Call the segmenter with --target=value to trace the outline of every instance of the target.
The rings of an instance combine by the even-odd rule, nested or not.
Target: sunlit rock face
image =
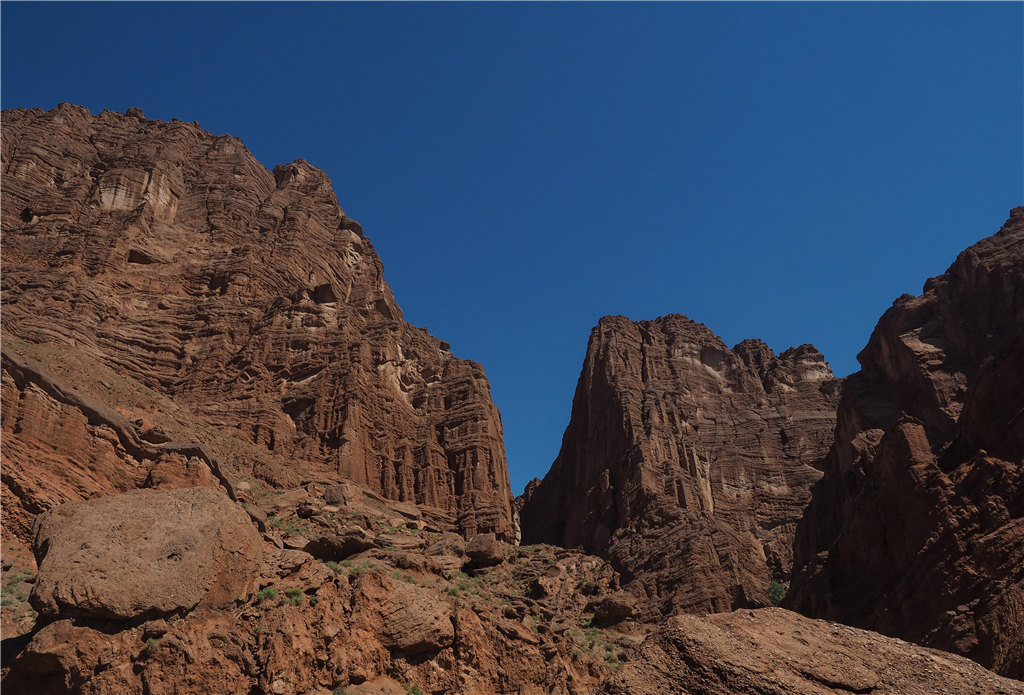
[[[561,450],[543,483],[531,486],[521,512],[524,543],[540,541],[582,548],[610,559],[648,616],[684,612],[727,611],[741,606],[767,605],[770,580],[788,581],[794,532],[831,441],[840,383],[817,350],[808,344],[777,355],[758,340],[745,340],[731,350],[705,326],[677,314],[651,321],[634,322],[624,317],[604,317],[592,332]]]
[[[796,574],[787,604],[808,615],[840,621],[968,656],[1004,675],[1024,679],[1024,421],[1024,208],[1015,208],[1000,232],[963,251],[945,273],[926,282],[922,296],[902,295],[881,318],[859,360],[863,368],[846,379],[833,446],[827,459],[825,474],[798,530],[795,549]]]
[[[383,275],[383,265],[359,224],[344,215],[326,174],[301,159],[268,172],[235,137],[215,136],[190,123],[150,121],[138,110],[93,116],[84,108],[63,104],[48,112],[21,109],[3,112],[2,151],[3,335],[23,355],[69,376],[74,364],[90,364],[88,372],[109,374],[97,381],[80,374],[76,385],[112,406],[180,438],[212,445],[229,470],[277,488],[349,480],[391,499],[433,507],[467,537],[488,531],[513,540],[516,534],[500,418],[481,365],[453,357],[448,344],[407,323]],[[5,454],[29,456],[36,441],[61,440],[74,464],[52,467],[54,478],[39,480],[15,459],[7,485],[27,504],[6,503],[3,514],[30,526],[26,515],[60,502],[130,489],[147,476],[133,464],[117,468],[114,444],[96,443],[85,422],[71,439],[53,436],[62,416],[18,420],[6,397],[25,393],[5,381],[4,422]],[[114,376],[149,392],[149,405],[123,397]],[[91,460],[106,472],[90,475]]]

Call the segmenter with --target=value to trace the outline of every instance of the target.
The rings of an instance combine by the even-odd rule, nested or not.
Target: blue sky
[[[926,279],[945,271],[960,250],[998,230],[1013,206],[1024,204],[1024,3],[563,3],[58,4],[4,2],[0,8],[0,100],[4,108],[81,104],[95,113],[138,106],[151,118],[199,121],[206,130],[238,136],[268,168],[302,157],[328,172],[346,214],[360,221],[385,263],[387,277],[408,321],[452,343],[454,354],[483,363],[502,414],[513,490],[547,471],[559,448],[590,330],[602,315],[623,314],[637,321],[680,312],[707,325],[730,345],[753,336],[777,350],[813,342],[840,375],[851,373],[878,317],[903,292],[919,294]]]

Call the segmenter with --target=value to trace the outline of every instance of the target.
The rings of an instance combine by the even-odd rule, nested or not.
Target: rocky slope
[[[636,600],[619,589],[619,576],[602,559],[545,545],[513,547],[486,533],[467,542],[456,534],[441,532],[414,506],[390,501],[351,484],[311,485],[263,497],[265,536],[280,544],[252,547],[259,537],[240,506],[208,487],[142,490],[62,505],[38,517],[32,541],[40,567],[17,571],[47,623],[28,636],[4,640],[2,689],[9,693],[123,695],[151,693],[220,693],[293,695],[447,693],[484,694],[692,693],[1024,693],[1023,684],[998,677],[967,660],[778,609],[748,610],[705,617],[680,615],[657,627],[638,622]],[[183,514],[201,522],[219,520],[218,534],[181,534]],[[192,586],[172,579],[182,571],[197,574]],[[73,542],[85,531],[93,543]],[[109,562],[116,557],[128,559],[128,566]]]
[[[4,693],[226,693],[325,694],[332,691],[406,693],[414,687],[430,693],[589,692],[603,676],[618,668],[645,633],[632,619],[635,606],[618,589],[618,577],[604,561],[575,552],[541,546],[515,548],[491,534],[479,534],[469,541],[438,528],[418,507],[389,500],[352,484],[312,485],[262,496],[260,508],[246,510],[215,489],[204,487],[146,489],[60,505],[37,518],[32,545],[39,566],[10,570],[29,580],[31,605],[40,613],[40,625],[22,639],[4,639]],[[263,528],[264,544],[250,517]]]
[[[864,693],[902,695],[964,695],[1024,693],[1024,683],[1000,677],[965,658],[917,646],[899,640],[829,622],[807,619],[778,607],[753,611],[743,610],[703,618],[686,614],[672,617],[650,635],[628,664],[601,684],[595,692],[604,695],[659,695],[679,692],[706,695],[833,695],[839,693]]]
[[[680,315],[635,323],[623,317],[604,317],[592,332],[561,451],[542,483],[531,485],[521,511],[524,540],[580,548],[608,559],[621,574],[628,590],[641,601],[646,617],[767,605],[770,580],[787,581],[792,564],[791,547],[794,532],[831,441],[839,387],[822,355],[809,344],[776,355],[760,341],[747,340],[730,349],[708,329]]]
[[[795,552],[796,573],[787,604],[810,616],[827,618],[961,654],[1012,678],[1024,678],[1024,208],[1015,208],[1001,231],[962,252],[945,274],[926,282],[922,296],[903,295],[882,317],[859,359],[863,369],[847,378],[826,469],[797,532]]]
[[[383,265],[358,223],[343,215],[326,174],[301,160],[266,171],[235,137],[212,135],[193,123],[148,121],[138,109],[92,116],[83,108],[63,104],[48,112],[21,109],[3,112],[2,153],[3,338],[6,350],[69,380],[78,392],[123,415],[135,430],[127,433],[25,378],[4,377],[4,528],[25,540],[33,516],[57,503],[128,490],[145,484],[169,452],[130,446],[132,436],[150,445],[186,441],[205,448],[201,459],[234,481],[246,477],[275,488],[350,480],[387,498],[431,507],[464,535],[493,532],[508,540],[517,536],[499,418],[481,365],[452,357],[448,344],[406,323],[383,275]]]

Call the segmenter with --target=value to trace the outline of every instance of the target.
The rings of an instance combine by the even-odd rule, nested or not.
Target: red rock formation
[[[472,569],[460,536],[435,534],[417,524],[374,523],[369,547],[338,562],[322,563],[300,550],[269,548],[257,553],[245,547],[255,535],[242,510],[217,491],[195,490],[143,490],[63,505],[40,517],[36,548],[41,560],[32,600],[50,619],[20,640],[4,640],[3,683],[4,693],[122,695],[152,693],[275,693],[279,695],[328,695],[333,692],[406,694],[414,687],[433,693],[559,693],[585,695],[643,638],[627,615],[605,620],[605,626],[584,628],[597,613],[589,604],[617,605],[617,577],[605,561],[576,552],[548,547],[506,548],[508,556],[486,568]],[[271,498],[280,527],[308,533],[344,523],[345,527],[398,504],[363,495],[340,507],[306,499],[290,491]],[[191,512],[205,529],[220,523],[220,534],[200,534],[180,517]],[[81,524],[85,540],[75,536],[75,524]],[[5,597],[13,584],[5,576]],[[195,581],[181,574],[190,567]]]
[[[885,313],[858,359],[863,369],[847,378],[839,409],[835,439],[822,478],[798,530],[795,549],[796,574],[787,604],[811,616],[831,619],[965,655],[1005,675],[1024,679],[1024,373],[1024,208],[1016,208],[1000,232],[962,252],[946,273],[925,283],[923,296],[902,295]]]
[[[266,171],[236,138],[211,135],[192,123],[147,121],[137,108],[129,115],[106,112],[93,117],[83,108],[63,104],[50,111],[4,111],[2,135],[3,330],[5,345],[58,374],[63,373],[87,394],[141,422],[137,435],[166,442],[167,431],[207,446],[235,476],[253,476],[277,487],[350,480],[388,498],[437,508],[468,536],[487,531],[512,540],[516,533],[499,416],[481,365],[452,357],[449,345],[406,323],[383,276],[383,265],[358,223],[343,215],[326,174],[301,160]],[[41,486],[22,464],[42,442],[57,442],[56,459],[73,459],[72,473],[57,472],[46,498],[46,505],[139,487],[149,472],[119,454],[115,442],[73,407],[65,413],[31,389],[20,391],[4,380],[5,491],[22,510],[4,508],[4,518],[23,530],[45,506],[21,493]],[[107,374],[96,380],[82,364]]]
[[[770,579],[788,579],[793,533],[831,438],[839,385],[820,353],[811,346],[795,347],[777,356],[761,342],[747,339],[731,350],[707,328],[679,315],[635,323],[623,317],[604,317],[592,333],[560,453],[540,487],[535,486],[521,511],[524,542],[544,542],[582,548],[609,559],[641,602],[648,617],[676,612],[726,611],[740,606],[767,605]]]
[[[218,490],[199,487],[169,490],[134,490],[127,493],[60,505],[36,518],[32,545],[39,563],[39,576],[32,590],[31,602],[44,619],[71,618],[95,618],[119,620],[161,617],[191,611],[198,605],[229,608],[236,602],[245,602],[254,592],[262,551],[262,541],[243,510]]]
[[[642,649],[619,671],[594,691],[603,695],[661,695],[665,693],[700,693],[704,695],[821,695],[841,693],[872,693],[878,695],[980,695],[1024,695],[1024,684],[991,673],[969,660],[872,633],[822,621],[810,620],[782,609],[770,608],[753,611],[744,610],[705,617],[683,615],[672,617],[644,642]]]

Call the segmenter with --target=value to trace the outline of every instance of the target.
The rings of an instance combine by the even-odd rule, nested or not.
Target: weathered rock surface
[[[5,345],[73,382],[82,393],[140,423],[136,435],[150,445],[177,439],[202,443],[232,471],[284,489],[306,482],[338,483],[347,480],[385,497],[439,509],[467,536],[489,531],[511,540],[516,534],[499,417],[481,365],[452,357],[449,345],[406,323],[383,276],[383,266],[359,224],[343,215],[326,174],[302,160],[267,171],[236,138],[208,134],[196,125],[107,112],[92,117],[84,108],[63,104],[50,111],[4,111],[0,153],[2,169],[3,327]],[[5,491],[4,517],[25,532],[32,516],[56,503],[140,487],[151,463],[135,467],[86,413],[69,412],[4,380],[4,407]],[[37,483],[18,461],[31,459],[44,442],[60,442],[54,458],[74,460],[71,471]],[[92,379],[82,364],[100,365],[109,375]],[[161,472],[160,480],[202,475]],[[10,397],[29,400],[16,414]]]
[[[615,596],[618,578],[605,561],[576,552],[542,546],[512,549],[504,562],[488,568],[459,572],[469,559],[462,553],[451,571],[423,552],[396,549],[425,532],[415,528],[389,527],[395,550],[377,547],[337,564],[318,562],[301,550],[266,550],[254,576],[262,590],[225,610],[211,607],[149,620],[114,621],[59,616],[25,638],[17,650],[5,639],[2,688],[5,693],[123,695],[150,693],[273,693],[277,695],[326,695],[342,687],[349,692],[405,694],[414,686],[431,693],[590,693],[602,677],[616,669],[642,639],[638,626],[627,618],[610,627],[590,626],[589,598]],[[343,525],[352,526],[347,511],[320,512],[315,518],[339,517]],[[549,592],[534,599],[529,596],[536,582],[544,579]],[[183,492],[142,491],[152,495],[171,495]],[[433,533],[435,542],[454,539]],[[295,523],[289,513],[284,525]]]
[[[951,695],[1013,695],[1024,693],[1024,684],[991,673],[967,659],[838,624],[812,620],[782,609],[766,608],[699,617],[686,614],[672,617],[647,639],[634,658],[595,691],[606,695],[661,695],[665,693],[700,693],[704,695],[832,695],[836,693],[863,693],[913,695],[944,693]]]
[[[884,315],[858,358],[863,369],[846,380],[832,449],[795,541],[796,575],[786,604],[811,616],[831,619],[968,656],[1004,675],[1024,679],[1024,313],[1024,208],[1016,208],[1000,232],[963,251],[944,275],[928,280],[920,297],[901,296]]]
[[[189,612],[200,604],[221,608],[247,599],[254,591],[263,543],[243,510],[216,489],[194,487],[174,490],[137,490],[91,500],[60,505],[36,518],[32,545],[40,569],[29,599],[43,619],[82,618],[125,620]]]
[[[374,537],[361,527],[352,525],[343,527],[334,533],[325,534],[305,546],[304,550],[315,557],[324,561],[342,561],[350,556],[369,549],[375,546]]]
[[[469,558],[477,564],[481,566],[492,566],[500,563],[504,558],[506,554],[506,549],[501,541],[498,540],[494,534],[480,534],[472,539],[467,545],[465,551]]]
[[[649,617],[678,612],[726,611],[741,606],[767,605],[770,579],[789,580],[793,534],[831,441],[839,385],[821,354],[810,345],[791,349],[777,356],[762,342],[747,339],[730,350],[709,329],[680,315],[635,323],[623,317],[604,317],[592,333],[561,450],[541,485],[532,485],[521,511],[523,542],[542,542],[581,548],[610,560]]]

